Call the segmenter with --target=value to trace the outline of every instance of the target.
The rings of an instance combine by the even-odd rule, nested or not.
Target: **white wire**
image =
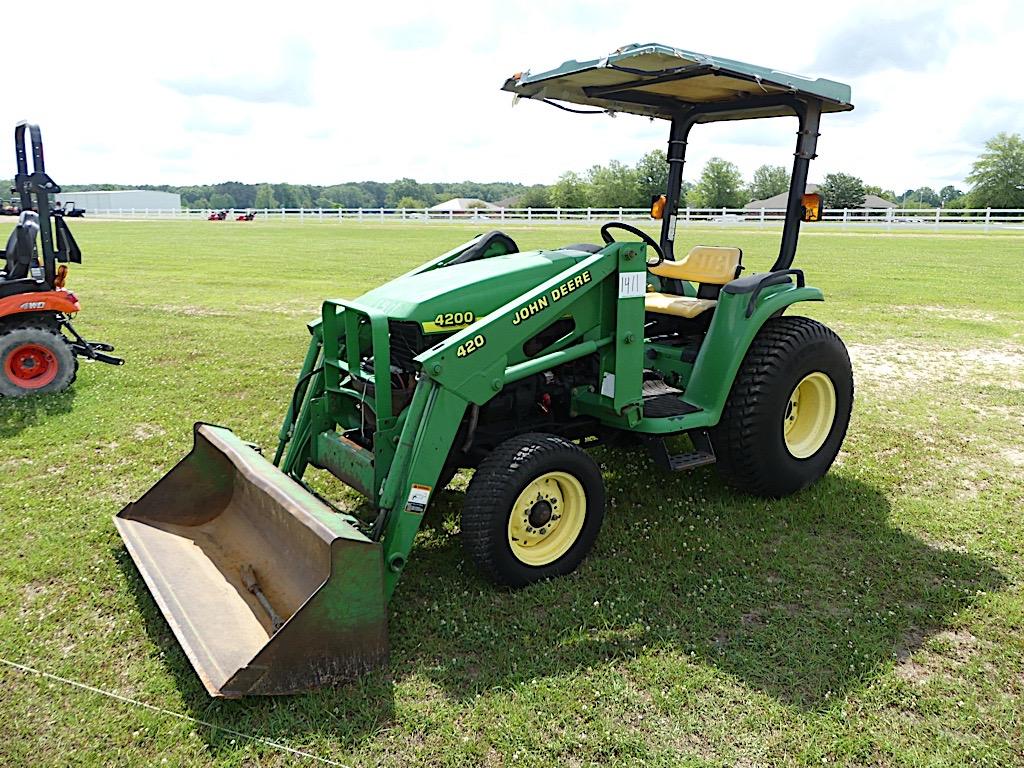
[[[270,747],[322,763],[343,768],[351,768],[345,764],[287,746],[260,736],[244,733],[209,722],[108,691],[83,683],[0,658],[1,663],[23,672],[40,676],[74,687],[163,714],[210,728],[237,737],[259,742]]]

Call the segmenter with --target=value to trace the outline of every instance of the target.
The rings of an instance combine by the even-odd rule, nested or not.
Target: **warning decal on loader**
[[[429,486],[413,484],[409,494],[406,507],[406,511],[422,514],[426,508],[432,488]]]

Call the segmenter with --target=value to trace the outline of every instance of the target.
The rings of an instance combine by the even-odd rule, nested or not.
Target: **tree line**
[[[950,184],[937,191],[927,186],[907,190],[898,195],[893,191],[866,186],[859,178],[846,174],[831,174],[826,177],[821,189],[825,205],[832,208],[859,207],[865,194],[875,194],[905,208],[949,208],[953,209],[976,208],[1024,209],[1024,139],[1021,135],[1002,132],[987,141],[964,181],[972,186],[966,193]]]
[[[867,195],[874,195],[899,208],[1024,208],[1024,138],[1016,134],[1000,133],[987,142],[966,180],[972,187],[967,193],[950,184],[937,191],[927,186],[907,189],[901,193],[865,183],[859,176],[841,172],[827,174],[819,188],[826,208],[858,208],[864,206]],[[519,200],[522,207],[643,207],[649,204],[652,195],[662,194],[667,186],[667,165],[664,151],[656,150],[647,154],[633,167],[612,160],[608,165],[595,165],[584,173],[566,172],[553,185],[530,187]],[[765,200],[788,191],[790,170],[782,166],[761,165],[747,182],[736,165],[722,158],[714,157],[707,162],[695,183],[684,182],[680,191],[685,205],[696,208],[741,208],[753,201]]]
[[[632,166],[612,159],[607,165],[596,164],[583,173],[564,172],[553,185],[527,185],[511,182],[420,183],[408,177],[391,182],[362,181],[327,186],[236,182],[194,186],[93,184],[64,187],[66,192],[100,190],[139,189],[179,192],[184,207],[197,209],[260,208],[424,208],[455,197],[475,198],[512,207],[549,208],[640,208],[648,206],[653,195],[665,193],[668,169],[664,150],[653,150]],[[867,195],[875,195],[900,208],[1024,208],[1024,138],[1017,134],[1000,133],[988,141],[965,181],[972,186],[967,193],[950,184],[937,191],[925,186],[900,192],[868,184],[851,173],[827,174],[820,188],[826,208],[861,208]],[[740,208],[752,201],[766,199],[788,191],[789,170],[782,166],[764,165],[755,170],[751,179],[746,181],[736,165],[717,156],[707,162],[695,182],[683,182],[680,192],[685,205],[696,208]]]

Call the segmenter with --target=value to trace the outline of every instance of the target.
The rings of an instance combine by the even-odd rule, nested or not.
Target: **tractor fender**
[[[31,313],[53,313],[74,314],[81,310],[77,297],[68,290],[59,289],[51,291],[29,292],[17,294],[0,299],[0,318]]]
[[[705,340],[695,361],[692,375],[686,389],[686,400],[704,410],[710,427],[718,422],[735,377],[753,339],[767,320],[796,302],[824,300],[823,292],[817,287],[796,285],[791,282],[780,282],[761,289],[753,299],[751,290],[731,294],[723,289]]]

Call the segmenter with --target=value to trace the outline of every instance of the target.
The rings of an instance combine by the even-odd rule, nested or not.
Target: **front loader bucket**
[[[210,695],[236,697],[248,694],[283,694],[350,680],[387,661],[386,605],[380,544],[369,539],[227,429],[204,424],[195,425],[193,450],[139,500],[128,505],[114,518],[116,526],[153,597]]]

